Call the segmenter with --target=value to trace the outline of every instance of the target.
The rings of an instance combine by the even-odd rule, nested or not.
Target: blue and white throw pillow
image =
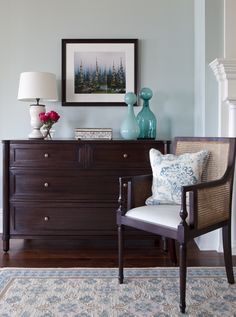
[[[206,149],[196,153],[188,153],[177,156],[170,154],[164,155],[159,151],[155,149],[151,149],[149,153],[153,176],[152,191],[152,196],[147,199],[146,202],[147,205],[164,204],[181,204],[181,187],[185,185],[191,185],[196,183],[201,182],[201,178],[203,170],[207,164],[207,160],[209,156],[209,152]]]

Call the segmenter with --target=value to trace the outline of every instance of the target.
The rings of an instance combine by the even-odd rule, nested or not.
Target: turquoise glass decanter
[[[143,107],[137,116],[137,121],[139,125],[140,131],[138,138],[139,139],[155,139],[156,137],[156,130],[157,122],[156,118],[154,114],[150,109],[149,105],[149,101],[152,97],[153,95],[152,90],[148,88],[142,88],[139,95],[143,102]]]
[[[120,130],[121,137],[128,140],[133,140],[138,138],[140,131],[140,129],[136,118],[134,112],[133,106],[137,100],[137,98],[135,94],[131,92],[129,92],[125,94],[124,100],[127,105],[127,113],[125,118],[121,125]]]

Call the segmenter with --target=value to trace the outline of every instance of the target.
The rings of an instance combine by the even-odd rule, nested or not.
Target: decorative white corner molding
[[[211,67],[214,73],[219,84],[219,103],[218,107],[219,113],[218,111],[219,117],[219,127],[218,125],[219,136],[229,136],[236,137],[236,59],[229,59],[223,58],[221,59],[216,59],[210,63],[210,67]]]
[[[225,87],[225,95],[223,99],[227,99],[231,100],[236,101],[236,59],[229,59],[224,58],[220,59],[216,59],[209,64],[213,71],[219,83],[223,81],[227,81],[227,85]]]
[[[236,59],[229,59],[225,58],[223,59],[216,59],[209,64],[214,73],[219,84],[219,88],[218,92],[219,98],[218,111],[219,117],[218,124],[218,128],[219,136],[223,136],[236,137]],[[236,254],[236,173],[234,179],[234,184],[232,206],[232,248],[233,254]],[[220,250],[222,246],[222,242],[221,241],[219,248]]]

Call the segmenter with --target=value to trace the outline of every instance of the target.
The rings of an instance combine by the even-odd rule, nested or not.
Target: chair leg
[[[185,313],[186,305],[186,275],[187,271],[186,262],[186,245],[187,244],[184,243],[180,244],[179,253],[179,265],[180,283],[180,309],[181,313]]]
[[[123,284],[124,275],[123,272],[123,248],[124,250],[123,241],[123,229],[122,225],[119,225],[118,228],[118,261],[119,271],[119,275],[118,280],[119,278],[119,284]]]
[[[223,243],[224,255],[225,266],[228,283],[233,284],[234,284],[234,277],[232,259],[231,238],[231,228],[230,224],[228,225],[223,227],[222,230]]]
[[[173,239],[168,239],[168,247],[170,255],[171,262],[172,262],[175,267],[177,264],[177,258],[176,251],[175,240]]]

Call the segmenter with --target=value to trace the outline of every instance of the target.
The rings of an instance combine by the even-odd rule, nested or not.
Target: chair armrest
[[[151,190],[152,184],[152,174],[147,174],[149,175],[141,175],[129,177],[120,177],[119,180],[119,201],[118,199],[119,205],[119,209],[124,215],[129,209],[144,205],[145,204],[145,200],[152,194]]]
[[[231,184],[232,180],[230,176],[230,178],[222,178],[218,180],[207,182],[195,184],[196,185],[183,186],[182,191],[182,206],[186,205],[186,195],[189,191],[189,201],[190,205],[189,212],[189,225],[197,229],[202,229],[229,219],[231,210]]]

